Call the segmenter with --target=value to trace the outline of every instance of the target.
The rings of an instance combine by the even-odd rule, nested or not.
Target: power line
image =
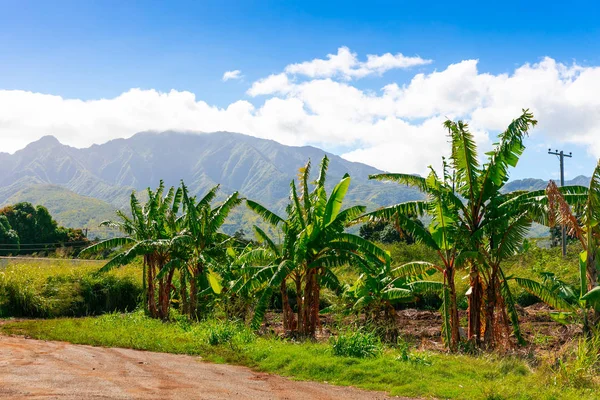
[[[548,149],[548,154],[558,156],[560,163],[560,183],[562,188],[564,185],[564,157],[571,158],[573,153],[565,154],[563,150],[560,151],[556,150],[554,152],[550,149]],[[564,258],[566,255],[566,226],[563,224],[561,229],[562,233],[562,254]]]
[[[39,244],[35,243],[27,244],[0,244],[0,248],[29,248],[30,246],[51,248],[54,247],[85,247],[95,243],[92,242],[81,242],[80,244],[74,243],[67,243],[45,244]]]

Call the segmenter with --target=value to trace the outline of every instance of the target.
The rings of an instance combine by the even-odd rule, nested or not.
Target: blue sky
[[[335,132],[325,139],[330,129],[296,138],[281,130],[297,120],[306,130],[313,126],[295,113],[293,100],[317,105],[307,115],[335,113],[336,98],[315,90],[296,95],[297,88],[251,96],[248,91],[256,81],[281,73],[288,65],[326,58],[344,45],[362,62],[369,55],[402,54],[408,57],[419,56],[432,62],[408,68],[395,68],[357,78],[293,76],[297,85],[330,79],[366,94],[380,95],[385,85],[408,86],[417,74],[431,74],[467,60],[477,60],[477,74],[512,75],[523,65],[540,63],[547,57],[579,74],[582,67],[591,73],[600,65],[600,25],[597,21],[599,6],[592,2],[570,2],[568,8],[559,2],[524,1],[482,2],[325,2],[241,1],[237,2],[77,1],[0,1],[0,89],[6,96],[5,118],[0,108],[0,133],[8,139],[0,151],[13,151],[44,133],[55,134],[63,142],[77,146],[133,134],[138,127],[148,128],[152,121],[141,123],[138,109],[135,121],[109,121],[103,129],[119,124],[118,133],[85,132],[93,123],[47,118],[34,127],[29,121],[49,112],[46,103],[24,99],[27,110],[15,107],[15,90],[87,101],[118,98],[133,88],[162,93],[189,92],[212,108],[227,109],[231,104],[252,105],[256,109],[248,111],[258,122],[234,125],[251,134],[293,144],[315,144],[341,154],[371,146],[374,150],[347,157],[374,164],[391,153],[376,152],[375,146],[386,146],[389,133],[379,135],[381,142],[366,142],[359,136],[343,142]],[[593,138],[594,114],[600,113],[597,103],[583,106],[576,101],[558,101],[547,104],[517,104],[518,108],[536,106],[549,122],[567,113],[587,118],[580,137],[575,129],[563,137],[549,125],[538,130],[528,142],[529,148],[513,177],[556,177],[558,162],[546,154],[548,145],[573,151],[576,157],[567,162],[567,176],[590,173],[600,150]],[[411,126],[399,126],[398,135],[420,135],[418,126],[445,116],[470,119],[477,106],[467,111],[457,111],[456,106],[441,106],[431,113],[393,114]],[[375,165],[385,169],[406,167],[412,172],[436,158],[438,149],[413,145],[397,157],[414,157],[409,161]],[[262,118],[266,101],[281,98],[289,102],[269,115],[289,113],[285,120]],[[93,106],[81,112],[101,126],[110,107]],[[240,70],[242,78],[222,82],[224,71]],[[480,130],[494,131],[497,122],[487,117],[479,125]],[[323,115],[331,125],[348,114]],[[415,148],[435,155],[414,159]],[[166,117],[155,129],[170,127]],[[137,108],[144,100],[141,93],[135,100]],[[208,126],[219,128],[219,117]],[[560,91],[543,88],[554,95],[561,96]],[[117,103],[126,109],[130,105],[124,100]],[[531,98],[522,93],[514,101]],[[191,124],[172,127],[194,129]],[[394,139],[388,147],[402,143]],[[563,77],[562,84],[575,78]],[[241,121],[249,119],[239,111]],[[188,119],[209,117],[199,114]],[[367,124],[363,135],[370,136]],[[2,129],[2,119],[10,120]],[[431,102],[444,101],[433,96]]]

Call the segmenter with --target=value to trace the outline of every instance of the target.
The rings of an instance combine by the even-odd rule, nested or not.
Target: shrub
[[[343,333],[330,339],[330,342],[333,354],[337,356],[342,356],[360,358],[376,357],[382,353],[382,345],[376,334],[371,332],[367,333],[357,332]]]

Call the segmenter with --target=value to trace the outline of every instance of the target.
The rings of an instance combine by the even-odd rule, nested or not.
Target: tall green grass
[[[102,274],[95,273],[104,264],[92,262],[80,262],[72,260],[50,259],[46,260],[11,260],[0,271],[0,317],[42,317],[79,316],[96,315],[112,311],[132,311],[137,307],[141,294],[140,270],[134,266],[127,267]]]

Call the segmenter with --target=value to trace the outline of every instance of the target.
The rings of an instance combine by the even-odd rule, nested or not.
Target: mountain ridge
[[[312,162],[312,177],[316,178],[319,163],[324,154],[329,157],[328,188],[332,187],[347,172],[353,179],[347,197],[348,205],[363,204],[371,208],[424,197],[416,189],[369,180],[368,175],[383,172],[369,165],[348,161],[312,146],[286,146],[272,140],[262,139],[231,132],[197,133],[168,131],[164,132],[141,132],[127,139],[116,139],[81,149],[61,144],[56,137],[48,135],[12,154],[3,154],[0,158],[0,169],[5,173],[0,176],[0,205],[23,197],[23,191],[32,187],[27,198],[32,199],[32,193],[43,193],[49,189],[42,186],[47,185],[62,187],[67,204],[74,195],[98,199],[116,208],[126,208],[132,190],[142,192],[148,187],[156,187],[162,178],[167,186],[178,186],[183,178],[192,194],[201,195],[217,184],[221,184],[221,198],[234,191],[238,191],[244,196],[260,202],[281,213],[287,203],[290,182],[310,158]],[[58,190],[54,186],[52,192],[55,198]],[[44,199],[40,198],[38,202],[43,204]]]
[[[349,161],[313,146],[287,146],[270,139],[263,139],[232,132],[199,133],[170,131],[160,132],[144,131],[127,138],[114,139],[102,144],[95,144],[81,149],[62,144],[55,136],[47,135],[12,154],[0,153],[0,170],[6,173],[0,176],[0,204],[19,201],[28,201],[47,206],[66,226],[77,227],[86,222],[80,208],[75,219],[66,207],[73,207],[77,201],[90,205],[90,212],[106,215],[108,209],[127,208],[131,191],[138,191],[143,199],[145,188],[155,188],[162,178],[167,186],[178,186],[183,179],[193,195],[201,195],[217,184],[221,185],[221,199],[233,191],[239,191],[243,196],[253,199],[278,212],[282,212],[288,200],[290,181],[296,178],[299,168],[304,166],[309,158],[312,162],[312,177],[318,172],[318,164],[324,155],[329,156],[328,185],[329,190],[347,172],[353,180],[347,195],[347,205],[362,204],[371,209],[404,201],[420,199],[424,196],[416,190],[407,186],[369,180],[368,175],[384,172],[368,165]],[[507,182],[506,191],[543,189],[548,184],[546,180],[529,178]],[[230,231],[241,225],[247,231],[254,220],[245,211],[237,211],[231,218]],[[579,176],[565,183],[584,185],[589,184],[589,177]],[[97,215],[88,215],[89,223],[98,223]]]

